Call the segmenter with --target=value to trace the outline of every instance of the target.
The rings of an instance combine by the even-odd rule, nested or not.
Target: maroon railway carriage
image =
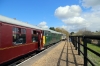
[[[42,34],[42,30],[39,28],[35,26],[30,25],[26,23],[24,23],[20,21],[13,19],[5,17],[0,15],[0,64],[1,64],[8,61],[20,56],[26,54],[35,50],[41,50],[43,47],[43,43],[42,38],[43,40]]]

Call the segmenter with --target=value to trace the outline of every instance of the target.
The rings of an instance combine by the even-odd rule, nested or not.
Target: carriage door
[[[41,34],[42,33],[38,32],[38,49],[41,50]]]
[[[32,42],[38,42],[38,49],[40,49],[40,41],[39,43],[40,35],[39,37],[40,33],[36,30],[32,30]]]

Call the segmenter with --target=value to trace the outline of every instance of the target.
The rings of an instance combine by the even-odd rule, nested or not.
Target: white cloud
[[[92,7],[100,5],[100,0],[82,0],[82,5],[86,7]]]
[[[77,31],[82,28],[84,28],[88,29],[92,31],[100,30],[100,25],[99,27],[100,23],[100,11],[98,7],[98,9],[94,8],[94,6],[98,6],[100,4],[96,2],[99,2],[100,0],[96,0],[94,3],[94,0],[92,0],[92,2],[89,1],[91,0],[82,0],[82,4],[89,6],[87,7],[91,7],[93,8],[89,11],[91,12],[82,12],[81,7],[77,5],[75,6],[75,5],[73,6],[78,8],[80,9],[78,10],[75,9],[77,8],[72,8],[73,5],[71,6],[58,7],[55,11],[55,16],[61,19],[61,21],[65,23],[65,25],[61,26],[61,27],[66,29],[70,31],[70,32],[73,31]],[[86,3],[90,3],[90,5],[88,4]],[[95,3],[97,4],[92,4]],[[93,10],[94,9],[96,10]]]
[[[70,17],[79,16],[81,12],[81,9],[79,5],[73,5],[71,6],[67,6],[61,7],[63,6],[58,7],[55,11],[55,16],[56,16],[61,19],[65,19]]]
[[[94,12],[90,13],[85,13],[83,14],[83,18],[87,20],[90,25],[88,28],[93,31],[100,30],[100,12]]]
[[[61,28],[67,29],[67,26],[63,25],[62,24]]]
[[[62,20],[63,22],[69,25],[74,25],[72,24],[76,25],[80,25],[85,22],[85,19],[81,17],[72,17],[74,18],[70,18]]]
[[[79,29],[80,28],[82,28],[82,26],[87,27],[89,25],[86,20],[82,17],[81,16],[81,11],[82,11],[80,6],[78,5],[74,5],[70,6],[58,7],[55,11],[55,16],[56,16],[61,19],[61,21],[65,23],[67,26],[63,26],[65,25],[61,26],[61,27],[66,29],[70,31],[75,31]]]
[[[71,32],[75,32],[83,27],[79,26],[73,25],[62,25],[61,28],[63,28],[68,31]]]
[[[62,25],[61,28],[62,28],[69,31],[69,30],[68,26],[64,25]]]
[[[45,29],[48,29],[47,23],[45,21],[41,21],[43,22],[40,22],[38,26]]]
[[[88,8],[91,7],[91,11],[90,9],[91,12],[89,12],[82,14],[82,17],[87,20],[90,25],[88,28],[89,29],[93,31],[100,30],[100,25],[99,27],[100,23],[100,0],[82,0],[82,4],[83,6]]]
[[[91,7],[93,11],[94,10],[96,10],[94,9],[99,10],[100,10],[100,0],[81,0],[82,5],[87,8]]]
[[[61,28],[63,28],[68,31],[70,32],[75,31],[78,29],[74,26],[69,26],[71,25],[65,26],[67,25],[62,25]]]

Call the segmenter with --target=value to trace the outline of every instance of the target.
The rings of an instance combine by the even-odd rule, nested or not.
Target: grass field
[[[88,57],[95,65],[96,66],[100,66],[100,57],[99,57],[90,51],[89,50],[87,51]],[[87,46],[89,48],[95,51],[100,54],[100,46],[96,46],[98,45],[88,43]],[[84,53],[83,48],[84,50],[83,46],[80,46],[80,50]],[[88,65],[88,66],[92,66],[89,62]],[[81,41],[81,44],[83,44],[83,41]],[[83,56],[82,53],[81,55]]]
[[[88,47],[99,53],[100,53],[100,46],[99,46],[92,44],[87,44]]]
[[[89,51],[88,52],[88,57],[96,66],[100,66],[100,57],[96,56],[96,55]],[[100,53],[100,47],[93,44],[89,44],[88,42],[87,46],[97,52]],[[90,63],[89,66],[91,66]]]

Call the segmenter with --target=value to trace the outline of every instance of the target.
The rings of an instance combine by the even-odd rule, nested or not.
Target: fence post
[[[75,48],[75,37],[73,37],[73,44]]]
[[[87,66],[87,47],[86,49],[87,45],[87,38],[83,37],[84,45],[84,66]]]
[[[74,46],[73,41],[74,43],[73,38],[73,37],[71,35],[72,43]]]
[[[78,55],[80,55],[80,37],[78,37]]]
[[[77,37],[75,37],[75,50],[77,50]]]

